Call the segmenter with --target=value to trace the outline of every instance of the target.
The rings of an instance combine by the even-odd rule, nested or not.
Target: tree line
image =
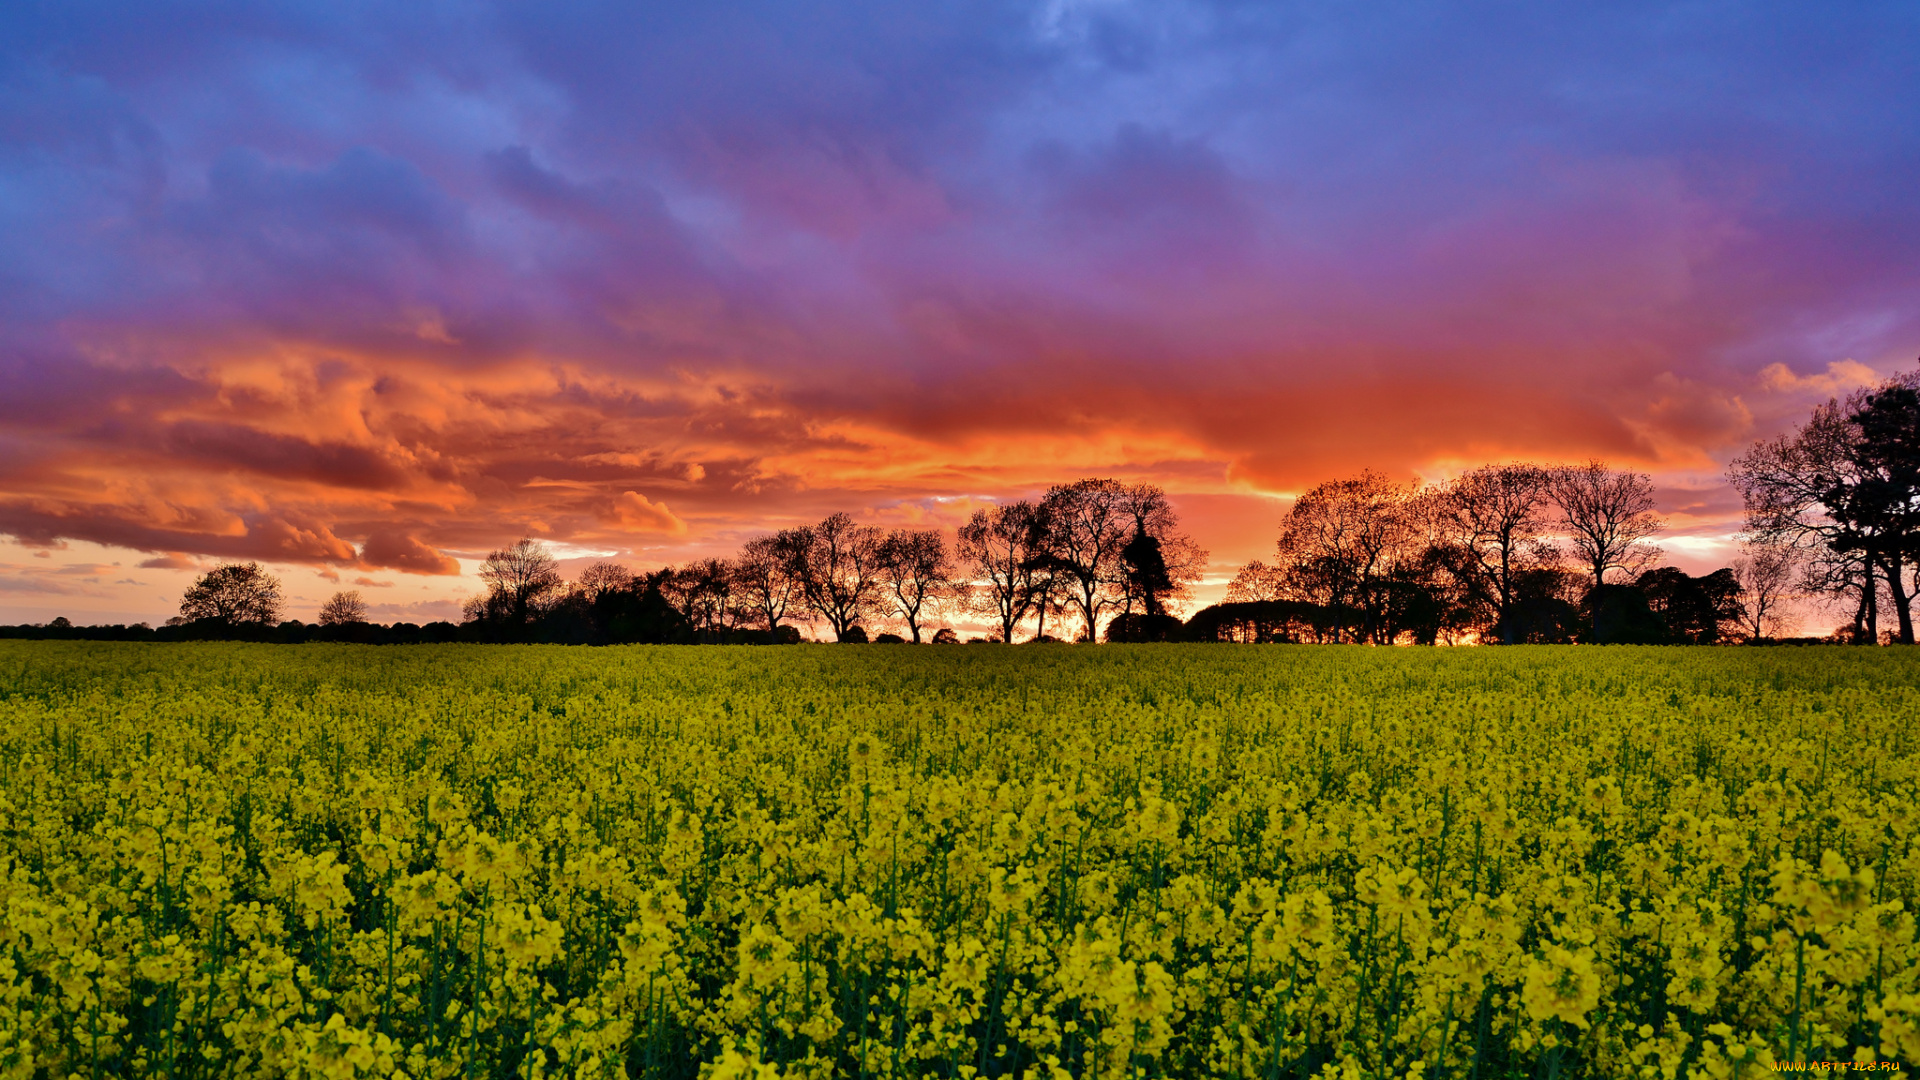
[[[846,513],[750,539],[732,558],[712,558],[638,574],[614,562],[590,565],[575,582],[564,581],[545,547],[529,538],[490,554],[479,573],[488,590],[465,604],[465,622],[489,640],[709,642],[777,642],[800,640],[798,624],[812,625],[836,642],[892,641],[946,643],[960,640],[948,621],[982,615],[998,626],[997,640],[1015,640],[1030,622],[1034,639],[1099,640],[1181,623],[1172,613],[1200,576],[1207,554],[1183,533],[1165,493],[1157,486],[1089,478],[1052,488],[1043,497],[978,509],[950,543],[942,530],[861,525]]]
[[[1841,610],[1850,620],[1831,640],[1862,644],[1914,642],[1914,602],[1920,594],[1920,370],[1822,403],[1802,425],[1774,439],[1758,441],[1731,463],[1726,477],[1742,497],[1745,514],[1739,554],[1728,566],[1698,577],[1659,563],[1661,550],[1651,541],[1662,529],[1649,476],[1595,462],[1576,465],[1488,464],[1439,485],[1400,485],[1372,472],[1315,486],[1296,501],[1283,523],[1273,562],[1254,561],[1236,575],[1225,603],[1201,611],[1186,623],[1186,637],[1197,640],[1536,643],[1550,642],[1693,643],[1776,640],[1792,630],[1804,605]]]
[[[1545,466],[1522,462],[1483,465],[1441,484],[1403,485],[1372,471],[1314,486],[1297,499],[1283,521],[1272,562],[1257,559],[1239,570],[1225,601],[1189,619],[1189,638],[1257,642],[1350,642],[1376,644],[1715,643],[1735,636],[1746,620],[1737,572],[1731,568],[1698,577],[1659,563],[1662,550],[1651,541],[1662,529],[1650,476],[1592,461],[1581,465]]]

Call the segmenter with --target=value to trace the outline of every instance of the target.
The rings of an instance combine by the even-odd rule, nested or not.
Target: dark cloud
[[[182,508],[161,520],[146,507],[79,501],[59,505],[15,500],[0,503],[0,532],[29,544],[62,536],[141,551],[187,551],[216,557],[308,563],[353,563],[358,559],[354,547],[334,534],[328,526],[297,515],[261,514],[235,520],[211,508]]]
[[[459,573],[460,568],[457,561],[439,552],[412,536],[383,530],[369,536],[360,554],[360,562],[367,567],[393,569],[412,573],[438,575]]]
[[[376,449],[330,442],[315,442],[299,437],[264,432],[238,424],[187,421],[142,433],[148,444],[184,462],[204,462],[281,477],[317,480],[336,486],[387,489],[402,485],[405,471]]]

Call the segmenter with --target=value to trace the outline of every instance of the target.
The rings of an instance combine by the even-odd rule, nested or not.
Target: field
[[[1270,646],[628,648],[0,644],[0,1076],[921,1076],[1758,1077],[1789,1061],[1920,1062],[1920,951],[1915,942],[1920,658],[1897,649],[1381,649]]]

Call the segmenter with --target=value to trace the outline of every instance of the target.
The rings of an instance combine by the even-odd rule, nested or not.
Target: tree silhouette
[[[319,608],[318,623],[323,626],[343,626],[367,622],[367,607],[359,591],[341,591],[334,594]]]
[[[1677,643],[1696,644],[1714,644],[1722,640],[1725,626],[1740,623],[1741,613],[1738,602],[1739,584],[1731,569],[1722,569],[1696,578],[1675,567],[1666,566],[1647,571],[1636,579],[1635,586],[1646,596],[1648,608],[1664,622],[1669,639]]]
[[[1562,466],[1549,471],[1549,491],[1574,554],[1589,571],[1593,587],[1604,584],[1606,571],[1617,569],[1630,575],[1638,573],[1660,555],[1660,549],[1645,542],[1663,528],[1663,520],[1654,512],[1655,500],[1651,479],[1647,474],[1611,469],[1595,459],[1582,465]]]
[[[794,551],[790,570],[801,584],[802,595],[809,610],[828,622],[838,641],[847,641],[861,619],[875,612],[883,586],[880,565],[881,531],[873,527],[856,524],[848,514],[838,512],[805,531],[805,542]],[[863,629],[859,640],[866,640]]]
[[[468,619],[489,622],[514,631],[525,630],[543,603],[561,589],[563,582],[554,560],[545,545],[530,538],[523,538],[511,546],[490,552],[478,575],[488,586],[488,594],[467,603]]]
[[[801,562],[810,539],[806,529],[791,529],[749,540],[734,561],[734,577],[742,605],[752,610],[756,618],[763,620],[769,634],[778,634],[781,620],[804,603],[804,583],[794,570]]]
[[[1194,576],[1206,553],[1177,533],[1177,519],[1162,489],[1152,485],[1127,485],[1111,479],[1089,479],[1051,489],[1040,504],[1040,515],[1045,527],[1045,566],[1056,570],[1070,588],[1070,600],[1082,616],[1084,641],[1097,641],[1101,615],[1111,608],[1129,609],[1128,571],[1123,551],[1137,532],[1144,532],[1159,541],[1175,588]]]
[[[898,529],[888,533],[880,543],[878,551],[878,568],[885,594],[896,612],[907,624],[911,641],[916,644],[921,642],[921,622],[923,611],[952,595],[954,591],[952,556],[939,530]]]
[[[1740,588],[1737,600],[1740,610],[1739,626],[1752,640],[1778,636],[1790,625],[1784,609],[1792,597],[1799,570],[1795,551],[1790,547],[1749,542],[1730,567]]]
[[[1911,608],[1914,593],[1907,580],[1907,570],[1920,562],[1920,391],[1896,382],[1869,394],[1848,418],[1857,436],[1846,452],[1851,471],[1822,497],[1829,513],[1843,528],[1836,545],[1840,551],[1859,550],[1871,564],[1879,568],[1893,603],[1899,643],[1913,644],[1915,637]]]
[[[1517,620],[1523,577],[1530,571],[1554,565],[1558,559],[1544,532],[1549,522],[1551,473],[1533,464],[1512,463],[1477,467],[1444,486],[1438,494],[1436,520],[1440,537],[1453,551],[1452,566],[1472,595],[1493,608],[1494,616],[1493,639],[1506,645],[1525,638]]]
[[[1289,513],[1276,549],[1283,579],[1292,598],[1313,601],[1334,610],[1346,609],[1357,615],[1356,640],[1384,643],[1393,637],[1386,616],[1392,593],[1390,581],[1419,559],[1424,547],[1410,510],[1413,491],[1369,470],[1354,478],[1317,484],[1297,499]]]
[[[242,564],[225,564],[200,577],[185,593],[180,608],[180,616],[187,621],[213,620],[230,626],[245,625],[269,625],[278,622],[282,607],[281,583],[256,562]]]
[[[631,590],[635,580],[633,572],[624,565],[610,562],[598,562],[589,566],[581,574],[577,584],[585,600],[591,605],[607,595]]]
[[[958,555],[978,585],[972,595],[976,610],[993,618],[999,624],[1002,641],[1012,642],[1014,632],[1034,605],[1034,574],[1037,562],[1045,553],[1046,533],[1037,504],[1022,501],[976,509],[967,523],[958,530]]]
[[[1120,553],[1133,532],[1133,518],[1128,505],[1133,495],[1127,486],[1111,479],[1090,479],[1052,488],[1041,503],[1047,526],[1047,554],[1071,584],[1071,601],[1080,608],[1086,641],[1096,641],[1100,616],[1117,599],[1113,586],[1122,579],[1123,569]]]
[[[1902,641],[1912,640],[1911,595],[1903,572],[1919,558],[1911,547],[1915,513],[1912,464],[1915,418],[1913,392],[1920,389],[1920,371],[1896,377],[1875,390],[1862,390],[1818,405],[1804,425],[1775,439],[1757,442],[1730,464],[1726,476],[1742,494],[1748,535],[1757,543],[1790,547],[1800,555],[1801,584],[1807,591],[1853,601],[1852,638],[1863,643],[1878,640],[1881,584],[1890,592]]]

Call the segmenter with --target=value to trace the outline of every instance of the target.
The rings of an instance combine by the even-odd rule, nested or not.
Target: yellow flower
[[[1584,1028],[1588,1027],[1586,1016],[1598,1002],[1601,980],[1594,968],[1594,954],[1591,948],[1570,950],[1558,945],[1548,945],[1543,956],[1532,959],[1527,965],[1523,999],[1530,1017],[1537,1021],[1553,1018]]]
[[[776,989],[783,983],[792,968],[791,961],[793,946],[770,927],[757,922],[742,937],[738,947],[737,970],[742,981],[750,988],[764,992]]]

